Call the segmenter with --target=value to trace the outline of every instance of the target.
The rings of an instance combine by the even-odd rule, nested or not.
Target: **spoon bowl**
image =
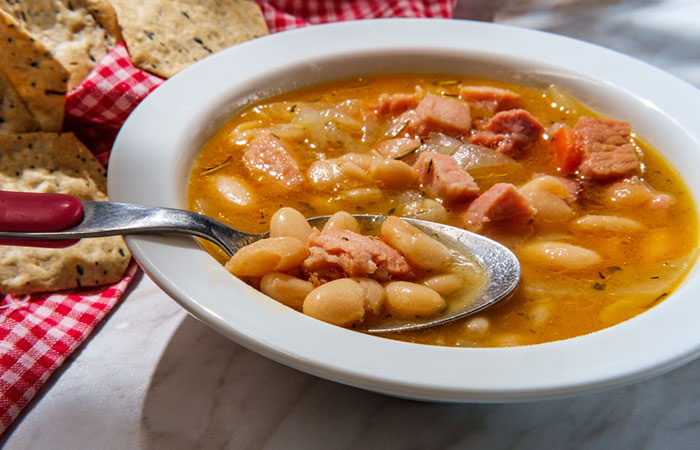
[[[221,222],[204,215],[185,210],[114,202],[82,201],[65,194],[45,194],[0,192],[0,204],[5,214],[0,218],[0,244],[13,245],[55,246],[56,241],[70,245],[80,238],[151,233],[183,233],[205,239],[217,245],[230,257],[243,247],[261,239],[268,237],[268,233],[252,234],[233,229]],[[365,330],[371,333],[383,333],[425,328],[443,324],[467,316],[490,306],[507,296],[516,286],[520,277],[520,265],[514,254],[504,246],[492,240],[460,228],[423,220],[404,218],[405,221],[438,240],[453,250],[474,260],[486,274],[487,280],[484,286],[477,294],[449,302],[447,308],[438,315],[425,318],[408,319],[395,317],[389,318]],[[373,215],[354,215],[363,229],[377,229],[387,216]],[[311,225],[320,227],[328,220],[329,215],[307,219]],[[27,215],[27,211],[40,211],[42,216]]]

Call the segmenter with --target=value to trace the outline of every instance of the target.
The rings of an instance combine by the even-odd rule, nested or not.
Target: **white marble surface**
[[[391,398],[326,381],[275,363],[232,343],[190,317],[146,277],[139,276],[121,303],[89,339],[54,376],[0,441],[5,449],[82,449],[297,448],[489,448],[606,448],[691,449],[700,446],[700,360],[669,373],[639,384],[607,392],[554,401],[498,405],[421,403]],[[648,1],[462,0],[458,6],[458,16],[539,28],[596,42],[643,59],[700,87],[700,2],[693,0]]]

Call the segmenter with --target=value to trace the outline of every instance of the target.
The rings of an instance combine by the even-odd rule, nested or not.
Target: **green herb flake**
[[[606,288],[606,284],[604,283],[595,282],[592,287],[594,289],[600,291],[604,290]]]
[[[421,146],[416,146],[416,147],[394,157],[395,160],[401,160],[411,155],[417,151],[420,147]]]
[[[222,169],[228,165],[230,164],[232,156],[229,156],[226,160],[221,163],[203,170],[200,175],[205,176],[203,175],[208,175],[212,173]]]

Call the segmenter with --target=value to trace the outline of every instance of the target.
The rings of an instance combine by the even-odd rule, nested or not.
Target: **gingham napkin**
[[[7,429],[50,376],[87,337],[97,324],[118,301],[137,271],[137,265],[132,262],[122,280],[114,285],[19,297],[10,295],[0,298],[0,435]],[[136,105],[164,81],[160,78],[132,66],[126,47],[122,42],[110,51],[83,82],[67,96],[64,129],[72,131],[88,146],[103,164],[107,163],[112,144],[120,127]],[[271,33],[322,23],[338,21],[395,17],[450,18],[455,4],[450,0],[255,0],[261,7]]]

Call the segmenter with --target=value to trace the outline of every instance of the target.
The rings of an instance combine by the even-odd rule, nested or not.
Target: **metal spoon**
[[[183,233],[206,239],[217,245],[230,256],[244,246],[268,236],[268,234],[251,234],[239,231],[207,216],[184,210],[113,202],[81,201],[74,197],[62,194],[42,194],[7,192],[0,191],[0,245],[27,245],[43,247],[63,247],[74,244],[78,239],[105,236],[152,233]],[[508,295],[516,286],[520,277],[520,266],[514,254],[504,246],[492,240],[456,227],[417,219],[403,218],[407,222],[434,237],[459,253],[470,256],[487,272],[488,280],[483,289],[477,295],[462,302],[450,302],[445,311],[438,315],[423,319],[410,320],[398,318],[390,318],[366,330],[371,333],[378,333],[411,330],[436,326],[467,316],[494,304]],[[369,215],[354,215],[365,228],[377,228],[387,216]],[[312,226],[321,225],[329,218],[325,216],[307,219]]]

